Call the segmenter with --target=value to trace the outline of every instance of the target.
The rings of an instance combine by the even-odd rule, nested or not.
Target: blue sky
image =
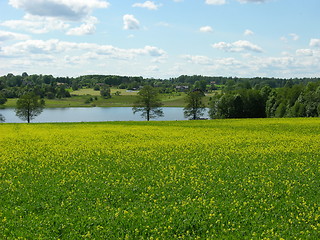
[[[176,77],[182,75],[229,76],[246,77],[320,77],[320,29],[319,0],[157,0],[151,1],[135,0],[0,0],[0,76],[9,73],[20,74],[24,72],[31,74],[51,74],[55,76],[78,76],[88,74],[109,74],[163,78]]]

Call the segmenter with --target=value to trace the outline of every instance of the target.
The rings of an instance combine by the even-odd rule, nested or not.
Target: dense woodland
[[[156,88],[161,93],[171,93],[179,91],[189,92],[195,89],[200,90],[205,93],[214,93],[210,99],[210,118],[234,118],[279,117],[315,117],[320,116],[320,78],[295,78],[291,79],[273,78],[263,78],[259,77],[251,78],[223,77],[213,77],[197,75],[191,76],[182,75],[176,78],[165,79],[161,79],[108,75],[86,75],[73,78],[67,77],[54,77],[51,75],[29,75],[26,73],[19,75],[14,75],[10,73],[0,77],[0,104],[4,104],[8,98],[18,98],[25,93],[31,91],[42,98],[50,99],[71,97],[72,90],[77,90],[83,88],[92,88],[96,90],[100,90],[102,96],[110,97],[109,87],[113,87],[121,89],[138,90],[143,86],[150,85]]]

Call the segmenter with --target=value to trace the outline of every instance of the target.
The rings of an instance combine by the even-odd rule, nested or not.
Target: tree
[[[5,122],[5,118],[1,113],[0,115],[0,123],[3,122]]]
[[[203,102],[204,93],[199,89],[192,90],[194,91],[189,92],[185,100],[187,104],[187,105],[184,109],[184,116],[187,118],[195,120],[201,118],[199,117],[203,116],[205,109],[205,105]]]
[[[111,98],[111,92],[110,87],[106,86],[108,85],[104,85],[101,87],[100,94],[101,96],[106,99]]]
[[[163,112],[161,108],[162,104],[160,98],[159,100],[159,95],[157,90],[153,87],[146,85],[138,92],[138,96],[137,100],[134,104],[134,106],[132,109],[134,114],[138,112],[142,112],[141,116],[146,118],[147,122],[148,121],[152,118],[161,117],[163,116]]]
[[[2,105],[6,103],[7,102],[7,98],[2,94],[0,92],[0,105]]]
[[[45,105],[45,104],[44,100],[39,98],[39,96],[38,96],[33,93],[27,93],[19,98],[17,101],[16,107],[15,111],[17,116],[21,119],[28,122],[28,123],[42,112]]]

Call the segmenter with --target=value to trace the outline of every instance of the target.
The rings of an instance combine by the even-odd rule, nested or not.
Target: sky
[[[156,0],[152,1],[138,0],[0,0],[0,75],[14,74],[19,75],[25,72],[29,74],[50,74],[56,77],[63,76],[75,77],[90,74],[138,76],[167,79],[184,75],[194,75],[236,77],[269,77],[284,78],[307,77],[320,77],[320,0]]]

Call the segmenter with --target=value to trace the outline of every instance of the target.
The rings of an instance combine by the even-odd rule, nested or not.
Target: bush
[[[7,98],[5,96],[1,95],[0,96],[0,105],[2,105],[6,103],[7,102]]]

